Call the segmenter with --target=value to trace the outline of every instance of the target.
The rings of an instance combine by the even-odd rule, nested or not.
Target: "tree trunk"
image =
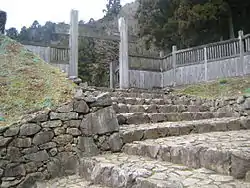
[[[230,4],[227,4],[228,8],[228,14],[229,12],[228,17],[228,23],[229,29],[228,27],[229,31],[229,35],[230,39],[235,38],[234,29],[233,19],[232,10],[230,6],[228,5]]]
[[[229,28],[229,33],[230,39],[235,38],[234,29],[233,21],[232,16],[231,12],[228,20]]]

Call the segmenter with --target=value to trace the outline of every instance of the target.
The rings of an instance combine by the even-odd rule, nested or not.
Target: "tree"
[[[250,31],[250,25],[248,21],[248,19],[250,15],[249,8],[250,10],[250,1],[248,0],[224,0],[228,10],[228,24],[230,31],[231,37],[235,36],[235,33],[240,30],[242,30],[247,33],[249,33]]]
[[[88,82],[88,84],[98,86],[107,86],[108,75],[107,68],[103,63],[99,63],[102,58],[102,54],[96,52],[95,42],[93,38],[83,38],[83,39],[79,41],[79,67],[78,65],[79,76],[84,82]]]
[[[120,11],[122,6],[121,5],[120,0],[107,0],[106,8],[107,9],[102,11],[106,13],[106,17],[114,18],[114,17],[118,15]]]
[[[58,40],[58,36],[52,34],[55,32],[55,28],[56,24],[52,22],[48,21],[43,26],[39,24],[39,22],[35,20],[30,27],[27,28],[25,27],[22,28],[20,33],[17,38],[17,40],[21,41],[30,42],[37,42],[47,44],[49,44],[51,41]]]
[[[29,36],[28,29],[24,26],[23,28],[22,26],[18,39],[20,41],[28,41],[29,40]]]
[[[56,24],[52,22],[48,21],[47,21],[44,26],[42,26],[40,30],[41,30],[42,34],[42,39],[45,43],[49,43],[53,40],[56,40],[57,39],[56,36],[53,35],[53,34],[55,31],[55,26]]]
[[[180,48],[188,47],[216,41],[220,40],[221,38],[226,39],[234,37],[234,33],[241,28],[250,32],[249,29],[250,24],[246,22],[248,14],[247,8],[250,8],[250,1],[246,0],[234,1],[236,0],[167,0],[158,0],[154,1],[146,0],[139,0],[140,5],[136,16],[138,20],[140,29],[139,35],[142,36],[147,37],[146,44],[154,43],[158,47],[162,49],[171,49],[171,45],[176,45]],[[243,10],[241,14],[239,14],[240,10]]]
[[[0,10],[0,34],[4,34],[5,30],[5,28],[7,17],[7,13],[3,11]]]
[[[36,29],[40,27],[40,25],[38,21],[36,19],[32,24],[30,28],[32,29]]]
[[[12,27],[6,30],[6,35],[11,38],[15,40],[17,40],[19,35],[18,30],[16,28]]]

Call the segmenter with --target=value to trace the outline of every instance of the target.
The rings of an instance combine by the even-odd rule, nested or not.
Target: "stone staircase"
[[[114,92],[112,95],[113,107],[117,114],[118,121],[120,125],[129,124],[135,124],[156,123],[170,121],[186,121],[206,119],[226,117],[230,117],[234,114],[226,112],[216,112],[210,110],[211,107],[207,104],[202,104],[202,100],[198,100],[194,98],[190,100],[179,100],[176,96],[172,95],[172,96],[162,94],[144,93],[130,93]]]
[[[217,100],[208,100],[191,97],[166,94],[162,91],[153,92],[139,91],[135,92],[115,91],[110,93],[113,107],[117,115],[118,121],[120,125],[120,136],[123,142],[122,152],[114,153],[107,152],[97,156],[82,158],[80,164],[77,184],[66,184],[67,180],[64,181],[65,187],[90,187],[137,188],[250,188],[250,118],[244,114],[237,99]],[[86,182],[92,182],[87,185]]]

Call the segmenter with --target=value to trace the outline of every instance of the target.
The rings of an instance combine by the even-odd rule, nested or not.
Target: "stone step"
[[[205,119],[215,118],[228,117],[232,117],[233,115],[232,113],[214,112],[184,112],[182,113],[121,113],[117,114],[117,118],[120,125],[127,124],[138,124],[153,123],[171,121],[187,121]]]
[[[159,105],[172,104],[172,100],[164,98],[144,98],[128,97],[111,97],[111,99],[113,102],[114,103],[121,103],[133,105],[148,105],[155,104]]]
[[[239,131],[219,132],[215,132],[199,134],[193,134],[176,137],[170,137],[133,142],[124,146],[123,150],[126,154],[144,156],[150,157],[154,159],[157,159],[178,164],[182,164],[194,168],[204,168],[216,171],[218,173],[232,176],[236,178],[242,179],[247,175],[249,182],[250,164],[250,130],[237,130]]]
[[[84,178],[96,184],[100,184],[115,188],[199,188],[210,188],[217,187],[215,188],[235,187],[250,188],[250,183],[245,182],[235,179],[231,176],[219,175],[213,171],[202,168],[198,169],[193,169],[182,165],[178,165],[167,162],[162,162],[143,157],[127,155],[123,153],[118,154],[106,154],[90,158],[85,158],[81,159],[80,174]]]
[[[71,175],[73,176],[62,177],[54,179],[44,182],[36,182],[34,187],[39,188],[107,188],[107,187],[100,185],[93,185],[93,183],[89,181],[84,180],[81,176],[77,175]]]
[[[113,107],[116,113],[134,113],[138,112],[143,113],[167,113],[180,112],[178,113],[185,112],[206,112],[210,111],[210,108],[208,106],[204,105],[199,106],[193,105],[158,105],[154,104],[150,105],[138,105],[120,104],[113,103]]]
[[[135,105],[149,105],[153,104],[164,105],[168,104],[183,105],[199,105],[208,104],[208,106],[213,106],[213,102],[214,103],[212,100],[195,98],[196,97],[181,97],[169,95],[165,95],[162,97],[148,97],[146,96],[130,97],[114,96],[114,94],[111,98],[112,101],[117,103],[121,103]]]
[[[122,89],[117,88],[112,91],[114,92],[130,93],[140,93],[155,94],[161,94],[170,93],[168,92],[173,90],[171,89],[162,89],[160,88],[156,89],[158,88],[152,89],[144,89],[138,88]]]
[[[130,143],[134,141],[139,141],[149,139],[155,139],[163,137],[177,136],[186,135],[193,133],[204,133],[209,132],[228,131],[246,129],[250,129],[250,117],[238,117],[240,118],[232,117],[227,118],[216,118],[192,121],[172,122],[157,123],[145,124],[135,125],[137,124],[129,125],[124,125],[120,126],[120,134],[123,140],[123,143]]]
[[[125,92],[121,92],[115,91],[117,92],[112,92],[109,94],[113,97],[120,97],[135,98],[146,98],[150,99],[157,98],[164,98],[162,97],[167,96],[163,93],[149,93],[141,92],[143,93],[135,92],[129,92],[131,93]]]

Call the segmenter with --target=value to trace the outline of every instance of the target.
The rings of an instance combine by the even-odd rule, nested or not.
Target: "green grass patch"
[[[7,37],[1,35],[0,38],[0,110],[0,125],[9,125],[19,120],[24,115],[28,113],[56,106],[71,99],[73,94],[74,88],[73,83],[66,78],[66,74],[62,73],[59,69],[52,66],[46,63],[40,58],[24,48],[22,45]]]
[[[215,98],[232,97],[242,95],[250,95],[250,76],[246,76],[248,77],[227,78],[221,79],[214,81],[192,85],[184,86],[177,89],[176,89],[175,93],[179,93],[184,94],[198,96],[204,98]]]

